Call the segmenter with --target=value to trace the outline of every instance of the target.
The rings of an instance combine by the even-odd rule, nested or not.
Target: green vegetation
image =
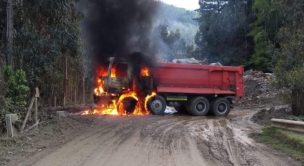
[[[304,162],[304,135],[291,132],[271,127],[267,128],[264,128],[261,134],[253,134],[253,138],[259,142],[264,143],[269,145],[275,149],[281,151],[290,156],[294,158],[303,162]]]
[[[4,108],[6,108],[7,112],[14,113],[21,113],[25,111],[29,94],[30,89],[29,89],[27,81],[25,72],[22,70],[18,70],[14,71],[10,66],[8,66],[4,68],[4,79],[6,83],[7,87],[7,91],[5,95],[5,99]]]
[[[256,69],[264,71],[272,71],[274,66],[273,61],[273,56],[276,48],[278,47],[277,34],[280,28],[282,27],[284,19],[283,20],[283,15],[281,11],[280,1],[264,0],[255,0],[253,6],[253,10],[256,15],[256,20],[251,25],[251,31],[249,34],[253,37],[255,44],[254,53],[250,59],[249,64]]]
[[[12,19],[7,17],[7,12],[9,4],[7,0],[1,0],[0,3],[0,111],[0,116],[3,117],[5,112],[15,112],[23,114],[33,92],[36,86],[40,89],[41,97],[39,101],[41,106],[47,106],[77,104],[83,103],[84,99],[89,99],[90,94],[85,92],[90,92],[89,87],[89,79],[85,77],[85,73],[83,69],[83,55],[85,51],[81,50],[80,27],[81,16],[76,9],[76,2],[73,0],[60,0],[56,1],[50,0],[45,0],[41,1],[37,0],[26,0],[12,1],[11,7],[13,15]],[[14,33],[12,39],[7,38],[6,34],[8,30]],[[9,39],[12,43],[12,51],[10,54],[8,44]],[[11,19],[13,24],[11,29],[6,28]]]
[[[290,120],[300,121],[304,121],[304,116],[303,115],[301,116],[290,116],[286,118]]]
[[[4,122],[4,117],[5,113],[16,113],[20,115],[23,117],[26,110],[27,102],[29,94],[30,89],[29,89],[27,81],[25,72],[22,70],[18,70],[14,71],[11,66],[6,66],[3,71],[4,80],[6,88],[2,89],[6,91],[2,91],[3,96],[0,96],[0,102],[1,106],[0,111],[0,121]],[[0,129],[1,129],[1,125],[5,125],[2,122],[0,125]]]
[[[277,36],[279,43],[279,47],[274,55],[275,59],[275,73],[277,77],[277,82],[279,86],[291,89],[291,99],[294,115],[304,115],[304,105],[303,101],[304,93],[304,83],[303,85],[304,77],[304,56],[303,52],[304,46],[303,39],[304,41],[304,29],[303,31],[304,20],[302,19],[304,16],[304,2],[300,0],[296,0],[291,2],[283,0],[281,0],[281,5],[282,11],[281,11],[284,15],[284,25],[278,32]]]
[[[231,0],[217,0],[219,1],[211,0],[206,0],[201,3],[201,8],[200,10],[201,16],[198,20],[200,27],[198,32],[196,36],[196,43],[198,47],[196,51],[196,57],[200,59],[203,58],[207,58],[211,62],[220,62],[225,65],[242,65],[247,64],[253,51],[254,44],[252,38],[248,34],[250,31],[250,25],[252,22],[254,17],[251,8],[252,4],[252,0],[239,1]]]
[[[252,67],[264,71],[274,71],[277,78],[276,82],[278,87],[291,89],[292,92],[290,96],[294,115],[304,115],[304,106],[302,100],[304,96],[304,65],[303,67],[304,59],[303,51],[304,47],[303,41],[304,32],[303,28],[304,22],[302,18],[304,17],[304,2],[300,0],[291,1],[283,0],[274,1],[272,0],[255,0],[254,3],[253,8],[256,15],[256,20],[252,25],[252,29],[250,33],[253,37],[255,42],[255,51],[249,62]]]
[[[248,0],[244,1],[224,0],[217,1],[211,0],[205,0],[201,5],[201,16],[199,20],[200,25],[200,29],[196,37],[196,43],[198,47],[196,51],[196,56],[200,58],[206,57],[211,61],[219,61],[226,65],[245,65],[246,68],[251,68],[268,72],[274,72],[277,78],[276,85],[280,88],[291,89],[290,97],[294,113],[294,115],[304,115],[304,103],[302,102],[304,97],[304,56],[303,52],[304,48],[304,32],[303,28],[304,24],[304,1],[300,0],[289,1],[287,0]]]

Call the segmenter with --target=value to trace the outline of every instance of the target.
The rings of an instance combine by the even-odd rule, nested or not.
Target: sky
[[[199,6],[198,1],[200,0],[160,0],[168,4],[170,4],[178,7],[185,8],[189,10],[194,10],[199,8]]]

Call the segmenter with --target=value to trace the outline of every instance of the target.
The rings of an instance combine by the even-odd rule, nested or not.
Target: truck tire
[[[148,109],[152,114],[157,115],[164,115],[166,108],[167,104],[166,106],[166,100],[161,96],[158,95],[154,97],[149,100],[147,104]]]
[[[193,98],[189,103],[187,109],[188,113],[194,116],[206,116],[208,113],[210,109],[210,104],[207,98],[203,97],[195,97],[197,98]]]
[[[231,104],[229,100],[225,98],[218,98],[217,100],[216,98],[214,102],[212,102],[212,111],[215,116],[227,116],[229,114],[231,106]]]
[[[122,101],[119,103],[118,104],[118,111],[120,115],[121,115],[128,114],[126,115],[132,114],[135,110],[137,104],[137,100],[135,98],[131,97],[128,97],[126,98]]]

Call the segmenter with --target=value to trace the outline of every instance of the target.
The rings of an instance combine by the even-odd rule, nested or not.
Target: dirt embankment
[[[269,125],[271,124],[271,120],[272,118],[285,119],[291,116],[292,116],[292,111],[290,106],[288,105],[285,105],[281,106],[274,106],[269,108],[265,108],[260,110],[255,114],[253,115],[252,120],[252,121],[261,125]]]
[[[241,106],[247,108],[253,108],[269,106],[276,105],[282,105],[282,103],[284,103],[282,95],[283,94],[287,93],[287,89],[278,89],[275,85],[275,78],[274,74],[270,73],[265,73],[258,71],[257,71],[250,70],[245,72],[244,76],[245,88],[245,95],[242,100],[241,102]]]

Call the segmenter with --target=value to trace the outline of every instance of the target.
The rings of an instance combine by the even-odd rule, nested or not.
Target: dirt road
[[[229,166],[230,165],[276,165],[300,165],[300,164],[284,155],[279,154],[264,146],[256,143],[246,135],[260,127],[252,123],[249,119],[252,113],[248,111],[234,111],[226,118],[199,117],[183,116],[170,116],[124,117],[115,117],[105,116],[96,118],[92,128],[76,138],[59,148],[41,153],[20,164],[21,165],[48,166],[143,166],[178,166],[221,165]]]

